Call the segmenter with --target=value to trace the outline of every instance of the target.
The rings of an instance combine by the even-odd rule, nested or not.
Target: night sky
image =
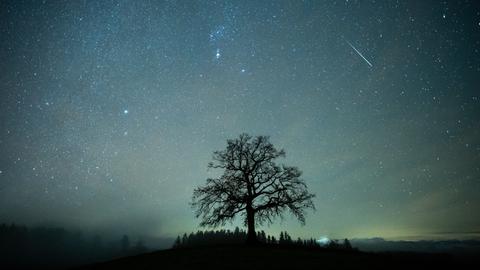
[[[168,237],[200,229],[189,204],[193,189],[220,172],[206,169],[213,151],[226,148],[226,140],[245,132],[254,135],[269,135],[274,146],[285,149],[287,156],[281,163],[298,166],[315,199],[317,211],[308,213],[305,227],[289,216],[268,227],[259,228],[274,234],[286,229],[295,237],[380,237],[400,239],[477,237],[480,230],[480,3],[473,1],[254,1],[0,1],[0,222],[71,227]]]

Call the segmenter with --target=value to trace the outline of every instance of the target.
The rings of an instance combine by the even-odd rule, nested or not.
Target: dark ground
[[[461,258],[446,254],[408,253],[404,252],[370,253],[351,251],[337,251],[321,249],[310,249],[306,248],[261,246],[257,247],[237,246],[217,246],[215,247],[205,247],[174,249],[159,251],[86,266],[79,269],[220,269],[224,270],[237,269],[249,270],[254,269],[385,269],[429,269],[438,268],[443,269],[447,268],[454,269],[471,268],[474,264],[472,259]]]

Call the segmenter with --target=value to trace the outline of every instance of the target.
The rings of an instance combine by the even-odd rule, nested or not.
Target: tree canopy
[[[287,210],[303,224],[305,223],[305,210],[309,208],[316,209],[312,200],[316,196],[308,192],[307,186],[301,177],[302,173],[296,166],[276,165],[276,160],[285,156],[285,151],[276,149],[270,142],[268,136],[259,136],[253,137],[247,134],[241,134],[238,138],[227,140],[227,146],[225,150],[215,151],[213,155],[213,161],[208,164],[209,168],[223,170],[222,174],[216,178],[207,178],[206,185],[196,188],[193,193],[192,205],[196,210],[196,216],[201,218],[201,226],[207,226],[216,227],[232,220],[238,215],[242,216],[248,228],[248,242],[252,243],[256,241],[255,224],[272,223],[274,218],[282,217]]]

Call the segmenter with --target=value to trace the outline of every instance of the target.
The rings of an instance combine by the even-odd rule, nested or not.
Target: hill
[[[381,268],[394,269],[415,269],[437,267],[448,267],[457,268],[463,263],[446,254],[409,253],[405,252],[371,253],[355,251],[346,251],[292,247],[268,246],[249,247],[241,245],[235,246],[221,246],[171,249],[149,253],[86,266],[80,269],[203,269],[282,269],[335,269],[372,268],[377,269]]]

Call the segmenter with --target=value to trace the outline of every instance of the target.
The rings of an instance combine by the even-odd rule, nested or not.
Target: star
[[[129,110],[127,109],[126,108],[123,112],[125,115],[129,113]]]
[[[221,55],[219,47],[218,49],[217,47],[215,57],[216,59],[220,59]]]
[[[216,29],[210,33],[209,37],[211,42],[215,42],[223,38],[225,31],[225,26],[221,25],[217,27],[216,28]]]

